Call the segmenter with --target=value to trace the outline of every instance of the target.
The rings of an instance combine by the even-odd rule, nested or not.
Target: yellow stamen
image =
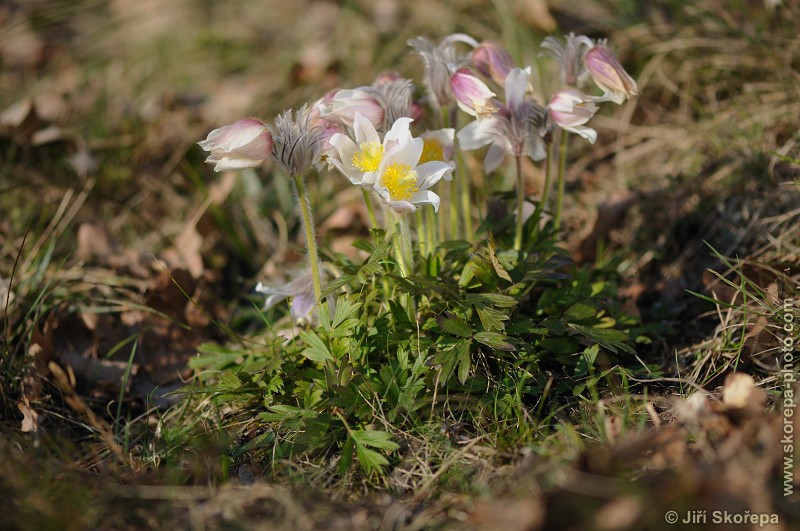
[[[409,166],[404,164],[396,163],[387,168],[382,176],[382,180],[392,200],[398,201],[403,200],[409,200],[419,189],[417,186],[417,172]]]
[[[376,142],[367,142],[360,144],[359,151],[354,154],[352,160],[352,164],[359,170],[363,172],[377,171],[379,168],[383,157],[384,147],[380,144]]]
[[[444,161],[444,146],[440,141],[434,138],[429,138],[424,140],[423,150],[420,159],[419,164],[434,161]]]

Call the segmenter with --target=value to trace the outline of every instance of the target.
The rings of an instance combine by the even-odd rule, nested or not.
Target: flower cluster
[[[548,36],[542,44],[543,54],[559,61],[561,86],[544,105],[533,96],[531,68],[518,66],[504,48],[493,41],[480,42],[464,34],[452,34],[437,44],[419,36],[408,43],[419,54],[425,67],[424,81],[429,103],[440,117],[438,129],[426,130],[421,127],[425,115],[422,102],[413,100],[414,84],[393,71],[379,75],[371,85],[330,91],[311,105],[279,115],[272,125],[251,117],[212,131],[199,145],[210,154],[206,160],[217,171],[259,167],[271,158],[294,179],[306,231],[314,296],[310,297],[307,281],[297,281],[285,288],[262,288],[271,305],[279,297],[295,295],[296,314],[304,314],[322,296],[312,217],[303,181],[312,168],[336,170],[354,185],[361,187],[371,215],[370,197],[378,197],[388,216],[416,212],[421,252],[436,250],[435,241],[423,249],[423,239],[435,240],[437,233],[429,226],[430,218],[418,211],[422,205],[431,205],[437,213],[443,200],[433,187],[442,179],[450,181],[451,235],[458,235],[458,217],[462,216],[467,237],[471,234],[472,216],[469,182],[456,182],[453,178],[454,137],[464,151],[488,147],[483,162],[487,175],[500,167],[509,154],[517,159],[518,185],[518,220],[515,250],[521,250],[523,190],[520,171],[520,159],[527,156],[534,161],[549,159],[552,136],[557,129],[562,129],[562,148],[558,156],[564,157],[567,133],[574,133],[594,143],[598,133],[588,125],[602,102],[620,103],[637,94],[637,86],[604,42],[573,35],[560,39]],[[469,120],[455,133],[458,122],[457,108],[469,115]],[[404,242],[411,240],[404,228],[394,230]],[[406,265],[414,258],[407,251],[398,260]],[[603,93],[591,96],[590,81]],[[455,201],[458,190],[462,199],[457,211]],[[539,205],[545,203],[548,180]]]

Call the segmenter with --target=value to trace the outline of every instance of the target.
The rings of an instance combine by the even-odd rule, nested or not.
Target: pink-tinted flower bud
[[[215,171],[235,170],[260,166],[271,154],[273,146],[273,137],[267,126],[258,119],[242,119],[233,124],[216,129],[210,132],[207,139],[198,143],[204,150],[211,153],[205,162],[210,163],[215,163]]]
[[[576,133],[594,144],[597,134],[595,130],[585,125],[594,115],[599,107],[592,102],[592,98],[574,89],[563,89],[554,95],[550,101],[547,108],[551,120],[564,130]]]
[[[601,44],[596,45],[587,52],[584,61],[585,67],[595,82],[606,93],[599,101],[609,100],[621,104],[626,99],[638,94],[638,89],[636,83],[624,70],[615,54],[608,48]]]
[[[483,41],[480,46],[472,52],[472,62],[475,68],[484,76],[491,79],[500,86],[504,85],[506,77],[515,66],[513,60],[508,52],[498,44],[491,41]]]
[[[352,128],[356,113],[360,113],[377,128],[383,128],[385,116],[385,109],[378,99],[367,91],[362,89],[344,89],[337,92],[333,97],[327,109],[322,111],[322,118]]]
[[[469,70],[465,68],[460,68],[450,77],[450,84],[451,90],[460,108],[465,112],[473,116],[483,115],[493,112],[496,108],[493,98],[497,95],[489,89],[489,87]]]

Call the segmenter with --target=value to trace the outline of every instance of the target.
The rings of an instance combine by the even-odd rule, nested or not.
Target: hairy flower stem
[[[372,201],[368,191],[362,186],[361,189],[364,199],[367,210],[368,216],[371,224],[371,228],[378,228],[378,223],[375,214]]]
[[[523,211],[525,190],[524,189],[524,182],[522,170],[522,155],[515,155],[515,164],[517,176],[517,205],[516,228],[514,244],[514,250],[519,252],[522,248],[522,237],[524,221],[523,220]]]
[[[460,181],[461,199],[461,210],[464,218],[465,238],[470,239],[473,234],[473,229],[471,213],[472,209],[470,191],[470,181],[468,173],[465,171],[466,167],[464,163],[463,158],[459,152],[457,159],[457,177]]]
[[[567,148],[569,133],[565,130],[560,131],[562,135],[559,153],[558,188],[557,195],[557,201],[554,222],[554,227],[556,231],[560,230],[561,224],[563,202],[565,185],[565,175]]]
[[[423,257],[428,255],[429,251],[427,247],[427,230],[424,217],[423,210],[422,208],[416,208],[415,215],[416,229],[420,253]]]
[[[538,227],[542,212],[546,206],[551,186],[552,174],[553,152],[553,144],[552,139],[546,142],[547,149],[545,163],[545,180],[540,200],[536,207],[532,216],[534,221],[534,227]]]
[[[428,236],[428,243],[431,253],[435,252],[438,247],[437,231],[438,219],[434,209],[431,205],[430,207],[425,207],[423,211],[423,215],[425,219]]]
[[[459,216],[457,199],[458,195],[458,185],[457,180],[455,177],[450,180],[449,192],[450,228],[449,235],[452,240],[457,239],[459,234],[458,227],[458,220]],[[440,119],[441,127],[448,127],[450,120],[450,109],[446,107],[440,107]]]
[[[317,248],[314,225],[310,210],[309,201],[306,193],[302,175],[295,175],[294,180],[300,205],[306,237],[308,249],[308,254],[316,303],[319,304],[321,297],[321,288],[318,253]]]
[[[411,237],[408,225],[404,215],[396,215],[391,212],[390,217],[395,235],[396,248],[398,264],[400,267],[402,276],[406,277],[412,273],[411,267],[412,265],[412,256]]]

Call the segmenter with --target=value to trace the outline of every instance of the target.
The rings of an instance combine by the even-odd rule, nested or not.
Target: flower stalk
[[[549,198],[549,192],[551,187],[553,156],[553,143],[549,136],[546,140],[545,176],[545,180],[540,200],[536,207],[532,216],[534,221],[534,226],[538,227],[541,216]]]
[[[515,157],[515,163],[517,178],[517,206],[516,227],[514,245],[514,250],[519,252],[522,248],[522,237],[524,221],[523,218],[524,194],[524,180],[522,170],[522,155],[518,153]]]
[[[308,254],[316,304],[321,301],[321,287],[318,252],[316,241],[315,231],[308,198],[305,188],[302,175],[295,175],[294,179],[302,216],[308,248]]]
[[[560,230],[561,224],[563,203],[565,184],[565,174],[567,150],[569,132],[565,130],[562,130],[561,142],[559,152],[559,162],[557,192],[557,200],[554,221],[554,227],[556,231]]]

